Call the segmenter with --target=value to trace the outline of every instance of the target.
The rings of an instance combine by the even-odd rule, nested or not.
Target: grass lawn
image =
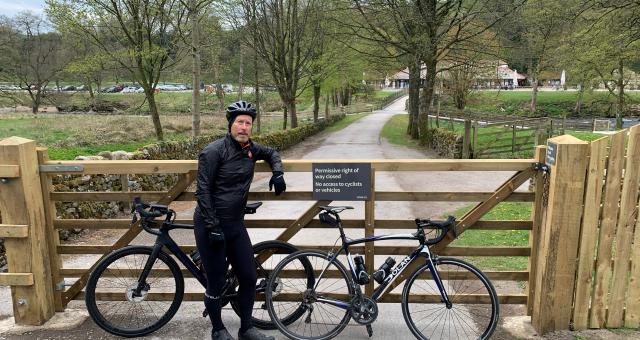
[[[467,109],[476,112],[484,112],[494,114],[516,115],[523,116],[531,116],[529,109],[531,98],[531,91],[498,91],[484,90],[472,92],[468,100]],[[540,91],[538,94],[538,108],[536,116],[541,116],[560,117],[565,114],[572,116],[577,99],[578,91]],[[583,106],[581,112],[582,116],[603,116],[611,109],[611,105],[616,102],[616,98],[605,91],[595,91],[591,93],[585,92],[583,98]],[[640,103],[640,92],[636,91],[630,91],[626,93],[626,99],[628,104],[632,105]],[[448,107],[453,107],[451,100],[446,100],[442,102]]]
[[[408,125],[408,121],[409,115],[405,114],[396,114],[385,124],[381,132],[381,136],[386,139],[392,144],[410,147],[419,147],[418,141],[411,138],[406,134],[406,130]]]
[[[528,246],[529,238],[529,231],[515,230],[502,230],[498,231],[482,230],[467,230],[456,239],[452,244],[454,246],[483,247],[517,247]],[[528,257],[520,256],[478,256],[465,258],[477,265],[480,269],[485,270],[510,271],[511,270],[527,270]],[[499,204],[482,218],[484,220],[530,220],[532,204],[523,202],[504,202]],[[474,205],[469,206],[455,211],[453,215],[458,219],[471,209]]]

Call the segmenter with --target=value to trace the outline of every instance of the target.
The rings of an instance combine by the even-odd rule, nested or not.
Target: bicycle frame
[[[423,256],[427,259],[427,264],[433,279],[436,283],[444,302],[448,305],[451,303],[445,289],[439,274],[435,268],[430,250],[427,244],[421,244],[401,261],[397,265],[378,287],[374,291],[370,298],[377,302],[388,287],[406,268],[410,264],[415,261],[418,257]],[[316,280],[316,289],[327,267],[332,264],[344,250],[352,277],[353,282],[357,283],[357,275],[354,262],[349,247],[353,245],[370,242],[389,240],[419,240],[419,238],[413,234],[393,234],[367,237],[351,240],[347,239],[343,229],[341,222],[338,217],[338,227],[343,246],[335,253],[330,255],[330,259],[327,265]],[[318,298],[318,301],[324,302],[342,308],[346,309],[350,307],[350,303],[330,298]],[[361,290],[357,289],[358,293]]]
[[[157,236],[151,255],[147,261],[143,270],[138,279],[138,287],[134,293],[140,294],[140,290],[144,289],[143,283],[144,284],[149,273],[163,246],[176,256],[176,257],[192,274],[205,288],[207,284],[206,278],[204,275],[196,266],[194,262],[182,251],[174,240],[170,236],[168,232],[174,229],[189,229],[193,230],[194,226],[187,224],[180,224],[163,221],[162,225],[157,232],[147,229],[147,231]]]

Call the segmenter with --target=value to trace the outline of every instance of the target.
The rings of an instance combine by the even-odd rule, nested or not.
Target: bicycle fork
[[[445,289],[440,276],[437,270],[432,257],[431,254],[427,254],[427,259],[428,267],[433,279],[435,282],[440,292],[442,298],[441,302],[444,302],[448,310],[452,308],[452,304]]]
[[[157,242],[154,246],[151,254],[146,262],[142,272],[138,278],[137,285],[132,291],[132,297],[137,298],[142,297],[142,290],[149,290],[149,285],[145,282],[150,272],[152,267],[157,259],[163,245]]]

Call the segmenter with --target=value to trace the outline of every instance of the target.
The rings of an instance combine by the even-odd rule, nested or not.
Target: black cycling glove
[[[269,182],[269,188],[270,192],[275,186],[275,192],[276,196],[280,195],[281,193],[286,191],[286,184],[284,180],[283,173],[284,172],[278,171],[273,171],[273,175],[270,181]]]
[[[212,223],[205,226],[205,228],[208,232],[209,238],[210,243],[219,243],[224,242],[224,234],[220,226],[219,220],[214,216],[213,218],[212,216]]]

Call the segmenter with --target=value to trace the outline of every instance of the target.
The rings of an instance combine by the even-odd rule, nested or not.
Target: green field
[[[524,116],[549,117],[575,116],[573,112],[578,96],[578,91],[540,91],[538,95],[536,115],[532,115],[529,110],[531,98],[531,91],[473,91],[470,95],[467,103],[466,110],[480,113]],[[617,98],[604,91],[584,92],[581,117],[597,117],[612,116]],[[627,91],[626,99],[628,114],[639,114],[640,91]],[[445,96],[443,103],[445,109],[454,109],[453,102]]]
[[[133,106],[129,110],[125,110],[118,114],[103,115],[97,114],[46,114],[16,113],[0,114],[0,139],[11,136],[19,136],[37,141],[38,145],[48,146],[50,159],[72,159],[80,155],[94,155],[102,151],[113,151],[117,150],[134,151],[141,147],[155,142],[155,132],[150,117],[142,112],[133,110]],[[191,94],[184,92],[158,93],[158,106],[162,108],[160,117],[166,141],[190,139],[191,129],[191,115],[187,112],[190,108]],[[209,110],[203,105],[203,113],[201,117],[201,135],[214,134],[227,129],[227,123],[224,113]],[[268,133],[282,129],[282,113],[276,113],[261,116],[261,133]],[[140,105],[135,101],[143,101],[142,94],[103,94],[103,99],[115,102],[119,105]],[[331,129],[340,129],[365,115],[350,115]],[[75,105],[87,100],[86,94],[68,95],[67,102]],[[306,124],[312,122],[313,116],[308,112],[300,112],[298,119],[299,124]],[[217,104],[217,99],[205,96],[202,102],[211,104],[214,99]],[[393,95],[393,92],[384,92],[385,96]],[[230,100],[236,100],[235,96],[226,96]],[[371,100],[375,101],[379,97],[371,96]],[[144,105],[138,109],[143,111]]]
[[[397,145],[417,147],[419,145],[417,141],[411,138],[406,134],[406,130],[408,122],[408,115],[404,114],[394,115],[385,125],[380,136],[385,138],[391,143]],[[478,136],[478,141],[479,145],[490,142],[495,138],[495,135],[486,135],[488,134],[501,131],[510,132],[510,128],[495,126],[488,127],[479,129]],[[582,131],[566,130],[565,133],[586,141],[590,141],[604,137],[605,135]],[[440,124],[440,128],[447,129],[451,129],[456,133],[460,135],[464,135],[464,123],[455,121],[452,123],[447,119],[441,119]],[[516,152],[513,156],[509,153],[502,154],[495,156],[502,158],[529,158],[533,157],[533,148],[532,150]],[[435,123],[432,124],[435,128]]]
[[[517,230],[502,230],[498,231],[482,230],[467,230],[458,237],[452,244],[454,246],[483,247],[525,247],[529,245],[529,231]],[[477,256],[466,258],[484,270],[510,271],[527,270],[528,257],[520,256]],[[505,202],[499,204],[482,218],[482,220],[530,220],[532,203],[510,202]],[[452,215],[458,219],[473,207],[473,205],[455,211]]]

